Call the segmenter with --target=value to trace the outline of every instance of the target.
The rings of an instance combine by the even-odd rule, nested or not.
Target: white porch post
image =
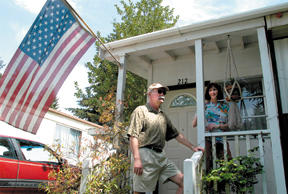
[[[199,39],[195,41],[195,51],[196,71],[196,83],[197,103],[197,132],[198,136],[197,137],[198,145],[204,147],[205,147],[205,131],[204,112],[204,69],[203,62],[202,43],[202,39]]]
[[[127,56],[125,55],[120,57],[120,61],[119,61],[121,66],[119,67],[118,68],[118,77],[117,84],[116,103],[116,112],[115,119],[116,119],[114,127],[117,127],[118,129],[119,123],[123,121],[123,106],[124,96],[126,81],[126,64]],[[114,140],[113,143],[114,148],[119,149],[120,149],[120,147],[119,136],[117,135]]]
[[[205,135],[204,112],[204,79],[202,46],[202,40],[200,39],[195,41],[195,52],[196,74],[196,81],[197,103],[197,135],[198,133],[197,142],[199,146],[205,147]],[[200,158],[201,160],[202,154],[200,151],[201,156],[197,154],[197,152],[193,154],[192,158],[184,160],[184,194],[191,194],[200,193],[199,186],[197,184],[195,168],[199,163]]]
[[[127,56],[125,55],[120,57],[120,61],[119,61],[121,65],[118,69],[118,75],[117,86],[116,103],[116,119],[117,121],[121,121],[123,118],[123,104],[124,96],[126,81],[126,64]]]
[[[274,170],[276,186],[277,194],[287,193],[286,190],[284,170],[282,154],[282,150],[280,142],[280,130],[278,118],[278,113],[275,92],[275,87],[274,83],[272,65],[266,37],[266,33],[264,27],[262,27],[257,29],[258,38],[260,54],[263,76],[265,92],[268,117],[267,122],[268,120],[268,125],[271,131],[272,151],[274,167]]]

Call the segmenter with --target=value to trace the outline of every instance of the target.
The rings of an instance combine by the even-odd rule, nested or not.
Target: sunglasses
[[[158,90],[158,94],[164,93],[162,94],[166,95],[166,89],[160,88]]]

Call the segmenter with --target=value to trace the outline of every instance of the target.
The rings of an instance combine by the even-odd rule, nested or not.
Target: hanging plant
[[[203,176],[202,180],[203,180],[204,190],[212,190],[216,192],[220,191],[224,191],[225,185],[229,185],[232,191],[240,194],[248,192],[248,193],[252,193],[254,184],[258,183],[256,175],[263,173],[263,166],[261,163],[259,158],[253,156],[251,153],[256,151],[260,147],[256,147],[249,151],[248,156],[239,156],[232,159],[228,161],[220,160],[216,161],[218,168],[214,169],[208,174]],[[210,188],[211,184],[217,184],[219,187],[211,187]]]
[[[240,85],[238,81],[239,80],[239,76],[237,66],[236,66],[232,50],[231,45],[230,37],[228,34],[227,43],[227,56],[226,71],[224,85],[224,91],[226,95],[226,100],[229,101],[237,101],[241,100],[242,93]]]

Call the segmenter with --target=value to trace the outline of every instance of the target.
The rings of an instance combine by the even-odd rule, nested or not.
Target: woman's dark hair
[[[222,100],[224,98],[223,93],[221,87],[221,86],[216,83],[209,83],[206,89],[205,94],[205,100],[209,100],[210,102],[211,96],[210,98],[209,92],[210,88],[215,87],[218,91],[217,100]]]

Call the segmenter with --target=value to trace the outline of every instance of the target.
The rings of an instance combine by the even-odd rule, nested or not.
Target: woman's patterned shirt
[[[205,116],[207,123],[205,124],[215,124],[217,125],[222,124],[226,124],[228,121],[228,115],[229,107],[227,103],[221,102],[217,102],[217,104],[215,104],[211,102],[210,102],[205,105],[206,106],[205,111]],[[215,128],[217,129],[213,129],[212,132],[222,132],[222,130],[218,128],[219,129]],[[216,140],[217,142],[221,142],[222,140],[223,139],[218,137]]]

